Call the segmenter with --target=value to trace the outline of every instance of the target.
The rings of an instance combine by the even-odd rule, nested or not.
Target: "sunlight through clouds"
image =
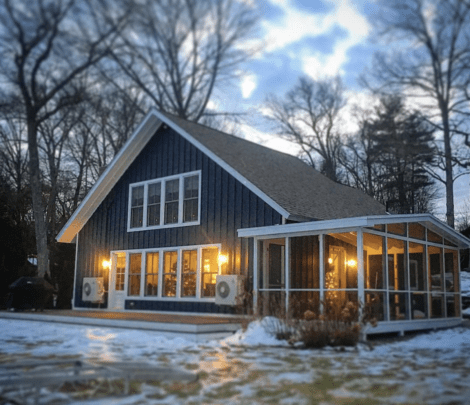
[[[249,98],[254,90],[256,89],[257,85],[257,79],[256,75],[252,74],[247,74],[242,77],[241,82],[241,89],[243,98],[245,99]]]
[[[308,13],[295,7],[292,0],[271,0],[272,4],[280,8],[283,13],[283,17],[275,21],[265,21],[263,25],[266,33],[265,39],[266,45],[265,49],[266,53],[282,49],[306,38],[317,37],[323,35],[330,35],[336,27],[345,31],[346,37],[336,39],[332,53],[326,54],[306,45],[297,57],[301,60],[302,71],[313,78],[332,76],[342,73],[341,67],[349,60],[347,54],[350,48],[363,42],[367,37],[370,31],[370,25],[351,0],[327,0],[328,5],[332,5],[332,11],[318,14]]]

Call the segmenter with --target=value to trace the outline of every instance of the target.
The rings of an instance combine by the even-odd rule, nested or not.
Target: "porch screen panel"
[[[329,289],[357,289],[357,237],[356,232],[348,232],[342,233],[325,235],[325,250],[324,254],[325,266],[325,275],[324,288]]]
[[[387,295],[385,291],[386,258],[385,251],[385,237],[373,234],[363,233],[364,280],[365,298],[365,310],[367,314],[378,321],[382,321],[386,319],[386,299]]]
[[[425,246],[421,244],[410,242],[409,245],[409,270],[410,286],[410,290],[415,291],[427,291],[426,282],[425,254]]]
[[[388,286],[389,290],[407,290],[407,282],[408,278],[407,273],[407,266],[406,262],[407,258],[406,249],[406,243],[402,240],[387,238],[388,260]]]
[[[306,236],[304,237],[294,237],[290,238],[290,288],[297,289],[320,289],[319,236]]]
[[[214,247],[202,249],[201,266],[201,297],[215,297],[216,277],[218,273],[218,248]]]
[[[445,284],[447,292],[459,292],[459,288],[458,257],[458,252],[454,250],[449,249],[445,249],[444,258],[445,270],[444,268],[445,274]]]
[[[429,315],[428,306],[427,280],[425,248],[426,247],[422,244],[410,242],[408,255],[409,261],[409,288],[411,291],[410,299],[411,311],[411,319],[427,319]],[[411,231],[411,223],[410,225],[410,233]]]
[[[131,212],[130,227],[134,228],[143,227],[143,217],[144,195],[144,186],[138,186],[136,187],[132,187],[131,192]]]
[[[147,296],[158,296],[158,284],[159,262],[159,252],[151,252],[147,253],[146,257],[145,294]]]
[[[385,245],[385,238],[381,236],[365,233],[363,235],[364,263],[364,284],[365,289],[381,290],[385,288],[385,257],[384,253]]]
[[[177,251],[168,251],[164,252],[163,275],[163,287],[162,296],[167,297],[176,297],[177,275],[177,269],[178,255]]]
[[[181,297],[196,297],[197,259],[197,250],[184,250],[183,253],[183,257],[181,288]]]
[[[128,296],[140,296],[141,270],[141,265],[142,253],[134,253],[129,255],[129,275],[128,282],[129,280],[128,291]]]
[[[442,262],[442,248],[437,247],[433,246],[428,246],[428,264],[430,284],[431,291],[436,292],[443,292],[444,288]]]

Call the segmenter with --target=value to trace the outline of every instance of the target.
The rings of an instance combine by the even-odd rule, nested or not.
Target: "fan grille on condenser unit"
[[[219,296],[223,298],[225,298],[229,296],[230,292],[230,287],[228,283],[224,281],[223,281],[219,283],[217,287]]]

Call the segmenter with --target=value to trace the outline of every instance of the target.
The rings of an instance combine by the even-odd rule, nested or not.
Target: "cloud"
[[[329,11],[315,14],[306,12],[305,9],[298,9],[291,0],[270,0],[272,4],[283,10],[283,16],[273,21],[264,21],[263,26],[266,33],[264,53],[272,52],[287,48],[291,45],[307,38],[329,35],[333,36],[335,29],[339,28],[347,34],[337,39],[333,47],[333,52],[328,54],[316,50],[306,45],[297,56],[301,62],[302,71],[313,78],[333,76],[344,73],[341,69],[348,60],[348,50],[363,42],[369,34],[370,26],[365,17],[358,10],[352,0],[325,0],[332,9]]]

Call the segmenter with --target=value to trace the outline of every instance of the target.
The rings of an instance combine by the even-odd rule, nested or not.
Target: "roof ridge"
[[[165,111],[157,110],[161,113],[165,115],[170,119],[175,119],[185,121],[191,125],[195,125],[206,129],[223,135],[228,136],[237,140],[243,141],[256,146],[267,150],[271,152],[277,153],[300,161],[319,173],[321,173],[312,166],[308,165],[308,164],[298,157],[291,154],[274,149],[239,136],[222,131],[211,127],[205,124],[203,124],[183,118],[171,113]]]

